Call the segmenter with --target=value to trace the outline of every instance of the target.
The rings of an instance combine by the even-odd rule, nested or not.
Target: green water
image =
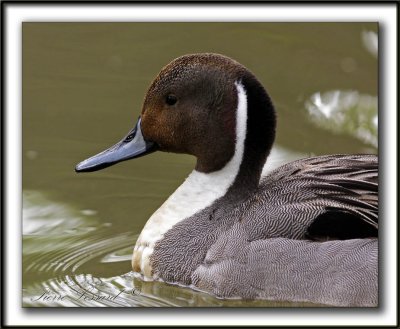
[[[374,46],[378,26],[372,23],[316,23],[310,24],[253,23],[23,23],[23,303],[25,307],[75,306],[309,306],[295,303],[224,301],[190,289],[159,283],[142,282],[134,278],[130,270],[130,258],[135,241],[147,219],[180,184],[193,168],[195,161],[191,156],[157,153],[135,160],[122,163],[99,172],[78,175],[73,170],[77,163],[115,143],[133,127],[139,114],[146,89],[163,66],[180,55],[198,52],[218,52],[234,58],[249,68],[265,86],[274,101],[278,115],[277,140],[268,163],[270,168],[304,156],[337,153],[377,153],[377,119],[378,61]]]

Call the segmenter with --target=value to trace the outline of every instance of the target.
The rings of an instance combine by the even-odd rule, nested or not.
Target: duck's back
[[[377,237],[378,231],[378,158],[374,155],[330,155],[301,159],[284,165],[276,169],[262,179],[258,190],[250,200],[243,205],[243,213],[248,214],[248,225],[249,235],[254,239],[273,237],[283,237],[299,239],[305,238],[315,240],[364,238],[369,237]]]

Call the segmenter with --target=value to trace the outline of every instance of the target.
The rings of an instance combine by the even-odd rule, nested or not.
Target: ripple
[[[125,261],[130,261],[132,257],[132,251],[133,247],[131,245],[130,247],[120,250],[114,252],[106,255],[101,260],[102,263],[109,263]]]

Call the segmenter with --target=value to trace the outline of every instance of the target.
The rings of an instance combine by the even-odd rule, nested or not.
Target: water
[[[124,162],[103,171],[77,175],[73,167],[82,160],[113,144],[132,128],[141,110],[141,104],[147,88],[161,67],[182,54],[198,52],[218,52],[234,58],[252,70],[269,91],[278,112],[277,140],[265,171],[292,160],[306,156],[337,153],[377,153],[377,128],[378,124],[377,95],[378,68],[377,61],[377,24],[355,23],[286,24],[282,23],[90,23],[23,23],[23,306],[28,307],[71,306],[283,306],[311,306],[305,303],[280,303],[265,301],[225,301],[191,289],[161,283],[142,282],[131,273],[130,258],[135,241],[147,219],[180,184],[193,168],[195,161],[191,156],[157,153],[132,161]]]

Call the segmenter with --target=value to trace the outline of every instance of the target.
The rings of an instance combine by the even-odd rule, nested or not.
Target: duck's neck
[[[256,78],[251,73],[243,77],[241,81],[241,86],[246,90],[246,114],[247,120],[242,159],[236,176],[226,195],[227,199],[233,202],[238,202],[243,199],[252,194],[259,184],[262,171],[275,139],[276,119],[275,111],[271,100],[264,88]]]
[[[238,102],[236,114],[236,140],[234,154],[222,169],[208,173],[204,173],[194,170],[185,181],[164,203],[150,218],[143,229],[137,241],[134,251],[132,264],[134,271],[142,273],[146,277],[152,277],[152,270],[149,257],[152,253],[156,242],[161,240],[164,234],[176,224],[185,219],[190,217],[215,203],[218,200],[222,198],[226,199],[226,207],[233,205],[249,195],[257,188],[263,165],[270,148],[266,151],[260,151],[257,146],[252,145],[252,143],[261,143],[265,149],[266,140],[261,140],[259,134],[254,135],[248,128],[250,124],[257,123],[260,118],[253,114],[248,116],[249,103],[253,102],[249,96],[243,84],[239,81],[236,85]]]

